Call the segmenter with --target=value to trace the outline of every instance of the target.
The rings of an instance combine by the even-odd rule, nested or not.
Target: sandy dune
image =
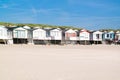
[[[52,46],[54,45],[48,46],[50,45],[44,46],[46,45],[41,46],[37,45],[38,46],[28,45],[0,45],[0,80],[120,80],[120,46],[116,45],[87,45],[85,46],[81,45],[77,45],[71,46],[73,45],[61,46]]]

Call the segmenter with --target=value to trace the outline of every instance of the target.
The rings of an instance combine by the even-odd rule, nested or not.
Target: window
[[[98,34],[96,34],[96,38],[99,39],[100,37],[100,35]]]
[[[107,34],[107,39],[109,36],[109,34]]]
[[[14,37],[17,38],[25,38],[25,31],[23,30],[18,30],[14,32]]]
[[[112,34],[110,34],[110,38],[112,38]]]

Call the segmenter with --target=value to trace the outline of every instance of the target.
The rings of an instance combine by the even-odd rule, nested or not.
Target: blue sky
[[[0,0],[0,21],[3,22],[23,23],[36,23],[43,24],[58,25],[62,25],[71,26],[80,27],[88,29],[93,29],[91,30],[97,29],[108,28],[117,29],[119,28],[120,30],[120,0]]]

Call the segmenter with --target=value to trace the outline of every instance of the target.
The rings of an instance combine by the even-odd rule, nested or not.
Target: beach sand
[[[64,46],[52,45],[9,45],[0,45],[0,80],[120,80],[120,46],[118,45],[66,45]]]

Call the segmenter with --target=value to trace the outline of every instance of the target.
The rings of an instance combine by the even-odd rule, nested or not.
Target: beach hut
[[[7,44],[7,38],[8,40],[7,32],[7,28],[4,26],[0,25],[0,43],[5,44]]]
[[[77,32],[71,29],[70,29],[66,31],[65,32],[65,36],[66,44],[76,44],[77,40]]]
[[[114,31],[110,31],[110,32],[105,31],[103,34],[103,40],[104,40],[106,44],[110,44],[114,42],[113,41],[115,40],[115,35]]]
[[[102,42],[102,36],[103,32],[99,31],[94,31],[92,34],[93,38],[92,36],[92,40],[93,40],[95,44],[101,44]]]
[[[117,31],[115,35],[115,40],[120,40],[120,31]]]
[[[13,40],[14,44],[27,44],[28,43],[31,36],[30,27],[26,26],[22,27],[14,27],[13,30]]]
[[[84,45],[89,44],[90,38],[90,32],[88,30],[84,29],[82,29],[79,34],[80,45],[81,44],[86,44]]]
[[[13,44],[12,33],[11,28],[10,28],[0,25],[0,43],[5,44]]]
[[[111,32],[104,32],[104,40],[114,40],[115,36],[115,35],[114,31],[109,31]]]
[[[62,38],[62,30],[59,28],[54,29],[50,30],[51,42],[51,43],[56,44],[61,44]]]
[[[33,30],[33,38],[34,44],[45,44],[45,40],[47,39],[46,36],[46,30],[38,28],[37,28]]]
[[[116,31],[115,36],[114,44],[120,44],[120,31]]]

